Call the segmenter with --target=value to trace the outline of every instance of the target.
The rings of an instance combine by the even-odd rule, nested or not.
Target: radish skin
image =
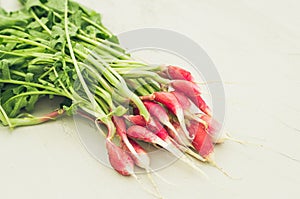
[[[206,132],[204,127],[202,124],[195,121],[191,121],[189,126],[188,127],[190,133],[194,135],[194,139],[192,143],[192,144],[196,150],[202,157],[206,158],[214,151],[214,147],[212,139]]]
[[[148,101],[143,101],[144,104],[147,109],[151,115],[155,117],[163,124],[173,131],[174,134],[178,137],[180,137],[178,133],[171,123],[169,117],[166,112],[164,108],[160,105],[154,102]],[[161,126],[161,125],[156,122],[156,125]],[[180,138],[182,139],[186,138],[184,137],[186,136],[182,137]],[[163,129],[163,126],[162,128],[159,129]],[[153,131],[152,128],[151,130]],[[163,133],[165,132],[160,132]]]
[[[176,98],[172,93],[164,92],[156,92],[148,96],[142,96],[141,99],[144,100],[155,100],[155,101],[160,103],[167,107],[167,109],[171,111],[174,115],[175,114],[184,132],[186,137],[190,140],[194,139],[189,135],[189,134],[186,127],[184,119],[184,115],[183,110],[181,106]],[[152,114],[155,114],[161,122],[169,128],[171,129],[179,136],[178,134],[169,121],[169,117],[164,116],[168,114],[163,114],[160,108],[160,111],[156,105],[155,108],[151,108],[155,106],[151,104],[148,107],[150,114],[153,112]],[[147,109],[147,105],[145,105],[146,107]]]
[[[201,111],[210,116],[212,115],[212,113],[210,109],[204,100],[202,99],[200,89],[195,83],[183,80],[174,80],[176,81],[172,81],[171,86],[176,90],[174,91],[179,91],[183,93],[187,96],[189,97],[189,98]]]
[[[138,125],[142,126],[146,126],[147,122],[145,120],[143,116],[139,115],[124,115],[123,117],[125,118],[132,123]]]
[[[182,68],[175,66],[168,66],[166,71],[170,79],[176,79],[181,80],[194,81],[194,79],[190,72]]]
[[[127,133],[129,137],[140,140],[146,142],[159,145],[171,153],[176,157],[186,163],[200,173],[207,178],[209,177],[198,167],[178,149],[172,144],[169,144],[164,141],[156,135],[150,131],[145,128],[145,127],[135,125],[133,126],[132,126],[127,129]]]
[[[124,176],[127,176],[134,175],[134,162],[133,160],[124,150],[117,146],[108,139],[106,139],[106,146],[109,158],[110,163],[113,168],[119,173]]]
[[[150,165],[150,158],[144,148],[141,146],[136,142],[130,139],[129,141],[132,146],[136,152],[138,154],[139,158],[137,158],[133,155],[125,144],[123,144],[122,148],[128,152],[131,156],[134,161],[135,165],[139,166],[138,167],[146,169],[145,165]],[[140,159],[144,160],[141,163]]]
[[[191,103],[187,97],[181,92],[177,91],[172,91],[169,93],[172,93],[176,98],[180,104],[182,106],[183,110],[187,110],[190,109],[191,105]]]

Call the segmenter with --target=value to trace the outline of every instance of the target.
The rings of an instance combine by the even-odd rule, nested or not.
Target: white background
[[[227,101],[226,130],[241,139],[262,144],[300,159],[300,132],[291,127],[300,128],[300,97],[299,93],[300,87],[300,26],[299,1],[293,0],[231,0],[223,1],[212,0],[208,1],[200,0],[147,0],[81,0],[80,2],[101,12],[105,24],[115,33],[146,27],[156,27],[172,29],[188,36],[204,48],[216,65],[224,82]],[[108,197],[113,198],[153,198],[141,189],[134,179],[120,176],[110,169],[103,166],[93,159],[81,145],[71,118],[65,118],[58,121],[34,127],[18,128],[12,132],[5,128],[0,128],[0,198],[13,199],[21,198],[25,199],[74,199],[85,198],[92,199]],[[241,180],[228,179],[215,169],[210,167],[204,167],[213,182],[209,182],[184,165],[178,162],[170,167],[158,172],[175,185],[169,185],[158,180],[164,198],[222,198],[226,199],[241,198],[285,198],[295,199],[300,197],[300,164],[271,151],[254,146],[243,146],[229,141],[216,149],[216,161],[230,173]],[[0,0],[0,5],[6,8],[13,9],[17,5],[15,1]]]

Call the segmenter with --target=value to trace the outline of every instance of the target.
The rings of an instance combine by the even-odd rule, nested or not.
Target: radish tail
[[[179,140],[180,141],[182,145],[187,146],[189,146],[193,147],[192,146],[190,142],[186,137],[187,136],[181,136],[170,122],[166,122],[165,124],[175,135]]]
[[[161,199],[163,198],[147,188],[142,181],[137,175],[133,173],[134,174],[131,174],[141,186],[143,190],[144,190],[150,194],[157,198]]]
[[[187,157],[178,149],[172,144],[169,144],[160,139],[158,139],[157,138],[156,143],[161,146],[165,149],[171,153],[180,160],[184,162],[194,169],[200,173],[207,179],[209,179],[209,178],[205,172],[204,174],[204,171],[195,165],[195,164],[192,160]]]
[[[187,138],[192,141],[194,139],[194,135],[193,137],[190,137],[190,135],[186,127],[186,125],[184,119],[184,115],[183,111],[178,111],[180,112],[177,112],[176,116],[177,116],[179,123]]]
[[[154,188],[156,192],[159,197],[159,198],[163,198],[159,189],[157,185],[149,171],[147,171],[147,175]]]
[[[166,143],[172,144],[180,150],[185,153],[198,160],[202,162],[206,162],[206,159],[201,156],[197,153],[194,152],[194,151],[187,147],[181,145],[175,142],[177,141],[173,140],[175,139],[169,138],[169,142]]]
[[[205,159],[197,153],[196,153],[192,150],[191,149],[180,146],[180,150],[184,152],[194,158],[202,162],[207,162],[207,160]]]
[[[209,157],[208,156],[207,161],[210,165],[214,167],[226,176],[233,180],[241,180],[241,178],[234,177],[228,174],[223,168],[218,165],[217,164],[213,159],[214,158]]]
[[[273,147],[266,146],[262,144],[254,143],[250,142],[237,139],[233,138],[228,134],[227,133],[225,139],[228,140],[239,143],[240,144],[244,145],[246,144],[255,146],[263,148],[278,154],[284,157],[294,161],[298,163],[300,163],[300,160],[289,155],[272,148]]]

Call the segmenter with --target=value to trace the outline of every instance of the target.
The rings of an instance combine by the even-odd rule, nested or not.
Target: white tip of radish
[[[191,167],[197,171],[203,176],[207,179],[209,179],[208,175],[200,168],[190,159],[177,148],[172,144],[169,144],[163,141],[162,142],[157,144],[161,145],[164,148],[170,152],[176,157],[180,160],[184,162]]]
[[[191,143],[187,138],[185,134],[183,136],[181,132],[180,134],[169,121],[168,123],[165,124],[174,134],[177,138],[177,141],[180,142],[178,143],[183,145],[186,146],[190,146],[192,147]]]
[[[141,168],[147,169],[148,165],[150,165],[150,160],[148,155],[146,154],[138,154],[138,158],[136,162],[136,165],[140,167]]]

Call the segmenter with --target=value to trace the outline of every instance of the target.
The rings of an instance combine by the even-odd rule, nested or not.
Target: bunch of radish
[[[144,169],[149,175],[152,171],[149,154],[142,145],[145,143],[162,148],[200,173],[205,175],[191,157],[210,164],[221,170],[213,161],[214,144],[221,141],[218,137],[221,125],[214,119],[213,111],[202,97],[200,87],[190,72],[180,67],[164,65],[153,65],[135,59],[119,45],[118,38],[114,35],[102,24],[100,14],[73,1],[57,1],[51,0],[39,1],[19,0],[25,7],[13,12],[7,12],[1,9],[0,15],[1,21],[0,28],[0,123],[11,128],[40,124],[49,121],[54,120],[61,116],[79,114],[94,121],[97,128],[105,136],[107,153],[111,165],[120,175],[137,177],[134,171],[135,165]],[[32,115],[39,100],[46,97],[52,98],[59,97],[64,99],[58,108],[52,112],[41,116]]]

